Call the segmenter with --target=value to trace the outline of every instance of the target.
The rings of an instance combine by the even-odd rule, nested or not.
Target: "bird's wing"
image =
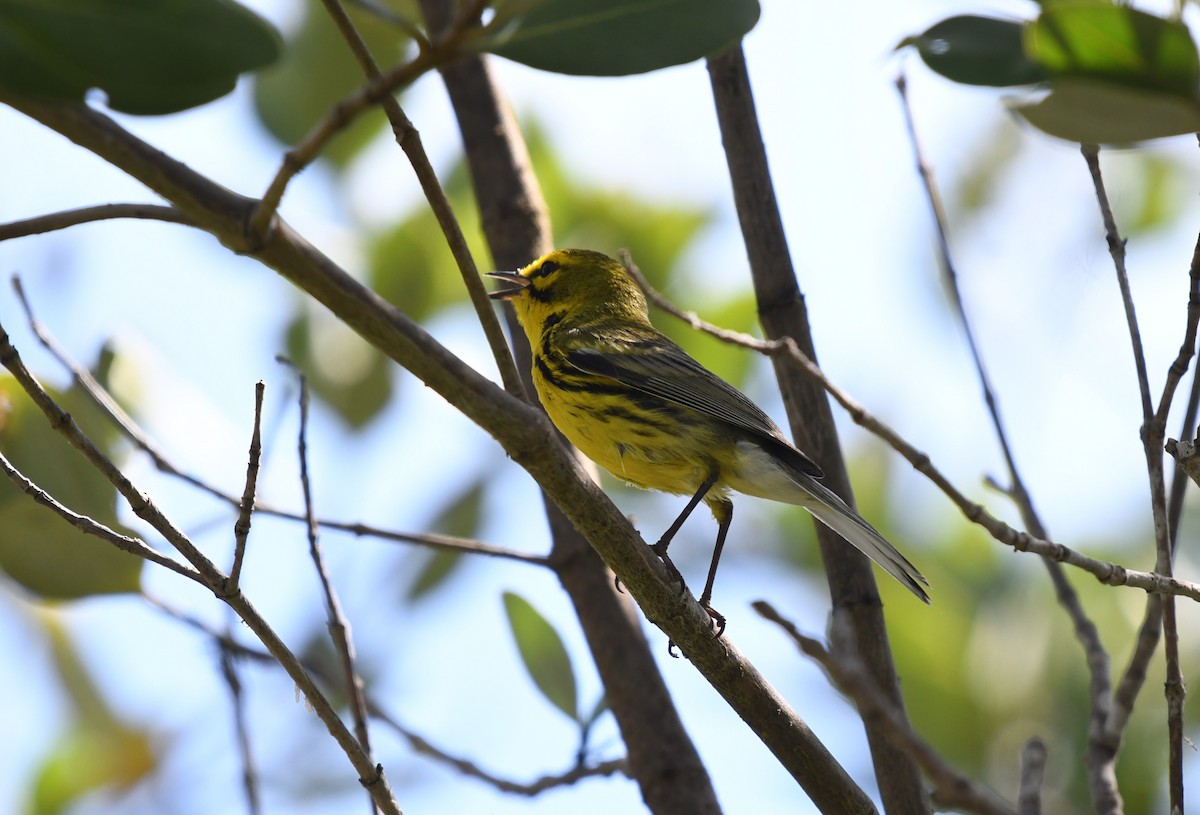
[[[590,373],[608,377],[640,392],[701,412],[747,432],[750,436],[779,450],[792,466],[813,477],[821,478],[822,470],[788,441],[776,424],[745,395],[690,357],[684,350],[664,336],[659,335],[640,341],[611,343],[602,348],[591,346],[578,346],[565,351],[566,362]]]

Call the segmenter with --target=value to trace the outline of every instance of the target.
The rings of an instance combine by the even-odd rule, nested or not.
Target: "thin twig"
[[[319,528],[315,515],[308,461],[307,435],[309,408],[309,393],[307,377],[288,360],[279,358],[284,363],[296,370],[299,378],[299,402],[300,418],[298,438],[298,454],[309,550],[321,585],[327,612],[327,623],[336,651],[339,655],[357,738],[364,752],[371,756],[366,707],[362,680],[355,666],[356,658],[350,624],[344,613],[337,593],[333,586],[319,541]],[[372,811],[376,811],[374,799],[370,798]]]
[[[216,638],[220,651],[220,662],[222,675],[230,692],[234,717],[235,733],[242,770],[242,780],[247,802],[247,808],[250,815],[257,815],[260,810],[257,777],[250,741],[244,699],[235,661],[237,657],[236,651],[224,646],[225,638]],[[264,654],[269,659],[271,655]]]
[[[239,509],[238,517],[234,525],[235,543],[234,561],[230,570],[228,593],[236,592],[240,579],[255,500],[256,487],[262,451],[261,434],[261,421],[265,384],[260,380],[255,386],[255,405],[253,429],[249,452],[245,486]]]
[[[1041,792],[1044,780],[1047,752],[1045,744],[1039,738],[1032,738],[1025,745],[1021,752],[1020,769],[1020,782],[1017,803],[1019,815],[1041,815]]]
[[[77,208],[7,223],[0,225],[0,241],[59,230],[80,224],[104,220],[127,218],[153,220],[190,225],[191,221],[177,208],[170,206],[135,203],[114,203]]]
[[[933,797],[940,810],[958,808],[981,815],[1015,815],[1015,810],[991,791],[957,771],[927,742],[917,734],[907,720],[883,694],[860,664],[843,655],[835,656],[819,641],[801,633],[792,622],[785,619],[766,601],[760,600],[753,603],[753,607],[761,616],[777,625],[793,640],[803,653],[821,665],[836,686],[852,699],[863,718],[876,720],[895,743],[914,759],[934,785]]]
[[[397,143],[407,156],[456,263],[474,309],[483,329],[504,387],[510,393],[528,399],[493,305],[486,292],[479,271],[452,207],[425,151],[418,132],[395,97],[389,94],[378,99],[392,127]],[[381,79],[380,70],[365,41],[355,27],[339,0],[323,0],[324,5],[369,81],[373,83]],[[476,1],[468,4],[454,25],[436,40],[433,50],[438,53],[454,53],[464,34],[477,25],[482,6]]]
[[[626,758],[608,760],[592,765],[575,764],[573,768],[562,773],[545,775],[531,782],[521,782],[497,776],[481,768],[474,762],[441,749],[388,713],[368,694],[366,698],[367,711],[372,718],[391,729],[407,741],[416,752],[504,792],[532,797],[553,788],[567,786],[592,777],[605,777],[620,773],[627,774]],[[239,642],[229,633],[216,631],[203,621],[174,607],[168,603],[153,596],[147,596],[147,600],[160,611],[214,640],[222,650],[238,657],[252,660],[265,665],[279,665],[269,653]],[[303,665],[311,675],[329,686],[338,681],[330,676],[319,663],[307,662]]]
[[[75,513],[25,476],[0,451],[0,468],[13,484],[37,503],[49,509],[79,531],[99,538],[126,552],[161,566],[206,586],[204,578],[195,570],[153,549],[142,540],[121,534],[87,516]]]
[[[285,153],[281,165],[251,214],[247,226],[249,233],[261,237],[270,229],[290,181],[318,158],[330,141],[366,111],[390,96],[396,90],[410,84],[425,73],[437,67],[434,51],[422,48],[413,59],[384,75],[374,79],[337,103],[296,145]]]
[[[384,812],[399,814],[399,808],[381,766],[374,764],[340,719],[337,713],[289,648],[240,591],[231,595],[222,595],[227,578],[99,449],[81,430],[71,416],[59,406],[27,369],[4,328],[0,324],[0,365],[6,367],[46,417],[51,427],[58,432],[90,462],[122,495],[134,513],[162,535],[195,568],[201,582],[233,609],[289,675],[358,773],[361,781]]]
[[[1000,415],[997,398],[986,370],[960,291],[956,269],[951,256],[946,215],[931,167],[926,160],[918,137],[907,90],[906,78],[902,73],[895,82],[899,94],[910,143],[931,210],[938,240],[939,256],[945,287],[951,292],[953,306],[962,327],[983,393],[985,403],[1008,470],[1009,485],[1003,491],[1017,506],[1027,531],[1036,537],[1046,540],[1049,536],[1020,473]],[[1058,601],[1071,620],[1076,638],[1082,647],[1089,673],[1089,738],[1094,742],[1101,739],[1111,708],[1110,657],[1101,640],[1098,628],[1086,613],[1076,591],[1067,578],[1061,565],[1053,560],[1043,558]],[[1116,750],[1089,750],[1084,754],[1091,787],[1100,789],[1099,799],[1109,800],[1118,795],[1111,767],[1116,757]]]
[[[651,286],[635,267],[628,266],[630,273],[656,307],[682,320],[698,330],[722,340],[763,354],[783,356],[821,384],[825,389],[847,412],[853,421],[878,437],[894,449],[947,495],[969,521],[982,527],[998,542],[1020,551],[1029,551],[1055,561],[1075,566],[1091,574],[1104,584],[1137,588],[1152,594],[1177,595],[1200,601],[1200,585],[1155,573],[1139,571],[1089,557],[1070,548],[1015,529],[992,515],[983,506],[968,499],[933,464],[929,456],[913,446],[828,379],[818,366],[801,351],[789,337],[778,341],[763,341],[749,335],[715,326],[674,305]]]
[[[239,497],[226,492],[175,465],[136,421],[125,412],[113,396],[89,372],[70,357],[33,313],[19,276],[13,275],[12,284],[26,316],[27,322],[38,341],[72,376],[75,383],[110,419],[130,442],[149,457],[159,471],[183,481],[236,509],[243,503]],[[357,522],[350,522],[326,518],[317,518],[321,527],[347,532],[359,537],[375,537],[386,540],[415,544],[438,550],[500,558],[542,566],[547,565],[547,557],[507,549],[473,539],[430,533],[413,533],[388,530]],[[306,521],[304,514],[275,507],[255,497],[254,513],[297,521]]]
[[[1082,152],[1091,176],[1118,282],[1122,303],[1125,311],[1143,405],[1142,438],[1147,467],[1155,536],[1155,571],[1167,579],[1172,576],[1173,556],[1168,517],[1163,458],[1167,413],[1177,387],[1195,350],[1197,326],[1200,321],[1200,238],[1193,258],[1185,339],[1175,360],[1168,371],[1158,409],[1154,410],[1151,404],[1144,353],[1125,264],[1124,240],[1120,236],[1108,202],[1098,157],[1098,146],[1082,145]],[[1183,748],[1183,702],[1185,693],[1178,651],[1178,632],[1175,603],[1168,595],[1160,601],[1166,668],[1165,690],[1167,713],[1168,747],[1168,788],[1171,811],[1184,813]]]

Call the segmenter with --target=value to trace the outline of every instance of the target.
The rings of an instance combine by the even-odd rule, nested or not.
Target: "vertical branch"
[[[643,632],[639,616],[628,595],[616,593],[610,572],[591,545],[543,493],[552,542],[550,563],[574,607],[627,750],[629,770],[651,812],[714,815],[721,810],[708,772],[681,718]],[[443,68],[441,72],[459,127],[486,240],[498,269],[517,269],[552,249],[550,217],[525,145],[507,100],[484,58],[472,58]],[[443,0],[422,0],[422,9],[433,36],[451,25],[454,3]],[[527,392],[532,393],[530,351],[523,331],[510,322],[510,331]]]
[[[1057,600],[1070,617],[1076,638],[1083,648],[1089,673],[1089,746],[1084,756],[1092,798],[1102,812],[1117,811],[1121,805],[1114,769],[1118,744],[1110,744],[1105,737],[1105,728],[1111,709],[1110,659],[1094,622],[1087,616],[1076,592],[1067,578],[1061,564],[1043,556],[1043,562],[1051,579]],[[919,141],[909,102],[905,76],[901,74],[896,81],[906,126],[917,167],[931,210],[938,239],[938,256],[945,286],[949,292],[975,367],[989,415],[1008,470],[1009,485],[1006,491],[1017,507],[1028,532],[1041,539],[1047,539],[1048,535],[1017,467],[1001,416],[996,398],[963,303],[948,238],[947,219],[932,169],[926,160]]]
[[[260,380],[255,387],[255,407],[253,427],[245,485],[237,519],[234,526],[235,540],[235,548],[234,559],[224,592],[232,594],[237,592],[244,559],[247,541],[251,526],[251,517],[254,510],[257,477],[259,472],[262,449],[261,436],[261,420],[265,385]]]
[[[707,60],[713,95],[740,224],[748,255],[762,325],[769,339],[791,336],[810,359],[816,358],[807,315],[794,270],[776,201],[741,44]],[[888,700],[903,714],[903,702],[887,635],[881,602],[869,560],[819,523],[815,526],[833,602],[834,630],[851,630],[853,642],[833,643],[836,648],[855,652]],[[793,434],[801,448],[811,455],[826,473],[825,484],[853,506],[852,494],[828,399],[820,385],[773,358]],[[870,720],[864,721],[884,808],[890,813],[929,813],[930,801],[913,758],[896,746],[882,728]],[[836,624],[839,617],[850,617],[848,627]]]
[[[313,504],[311,484],[308,468],[307,435],[309,396],[306,375],[299,373],[300,391],[300,424],[298,446],[300,473],[310,554],[315,565],[324,596],[330,633],[336,649],[340,656],[357,738],[364,752],[371,756],[366,709],[362,682],[355,668],[355,653],[349,623],[342,610],[338,596],[332,585],[319,542],[319,531]],[[372,812],[376,811],[374,801],[371,799]]]
[[[1156,572],[1167,577],[1172,576],[1173,563],[1163,462],[1163,452],[1167,413],[1175,391],[1195,347],[1197,324],[1200,319],[1200,240],[1194,253],[1191,275],[1191,292],[1183,347],[1169,371],[1157,412],[1152,406],[1143,348],[1125,265],[1124,240],[1120,238],[1103,183],[1096,145],[1083,145],[1082,151],[1092,179],[1117,277],[1133,349],[1144,418],[1141,434],[1146,458],[1154,523],[1156,551]],[[1165,649],[1168,746],[1168,786],[1171,811],[1181,815],[1184,811],[1183,752],[1183,705],[1185,693],[1178,653],[1178,631],[1174,596],[1165,595],[1160,598],[1162,630]],[[1151,652],[1139,641],[1138,653]],[[1146,619],[1153,618],[1153,610],[1148,608]],[[1141,671],[1145,666],[1132,665]]]

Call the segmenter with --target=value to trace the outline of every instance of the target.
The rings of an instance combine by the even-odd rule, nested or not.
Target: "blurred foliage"
[[[143,560],[80,531],[46,507],[36,504],[7,478],[0,478],[0,570],[40,597],[53,600],[75,599],[92,595],[139,591]],[[123,535],[135,534],[117,522],[117,491],[58,433],[12,376],[0,375],[0,448],[13,465],[35,484],[72,511],[87,516]],[[48,391],[107,456],[112,458],[118,433],[78,387],[64,392]]]
[[[443,506],[430,526],[433,532],[460,537],[473,537],[479,528],[486,485],[484,476],[479,476],[472,480]],[[419,552],[421,563],[408,588],[407,599],[412,602],[421,599],[443,585],[457,572],[463,561],[462,552],[448,549],[435,549]]]
[[[119,0],[0,0],[0,85],[16,92],[58,101],[82,103],[91,89],[102,89],[111,108],[126,113],[149,115],[174,113],[212,101],[232,91],[240,75],[273,62],[280,54],[279,34],[265,20],[233,0]]]
[[[319,0],[305,0],[301,22],[297,29],[287,35],[283,59],[255,76],[254,93],[256,111],[262,123],[275,138],[287,145],[296,144],[343,99],[365,83],[364,75]],[[399,27],[379,14],[369,12],[357,4],[345,4],[347,12],[378,62],[384,70],[400,59],[407,49],[408,40]],[[379,110],[371,110],[333,138],[321,155],[336,168],[344,168],[385,127],[386,119]],[[398,13],[406,16],[413,14],[412,4],[398,3]]]
[[[100,788],[121,792],[143,780],[157,769],[157,757],[163,746],[154,744],[149,734],[125,724],[110,708],[63,628],[60,620],[52,611],[39,614],[68,703],[70,725],[42,760],[33,784],[28,809],[30,815],[58,815],[69,810],[85,795]]]

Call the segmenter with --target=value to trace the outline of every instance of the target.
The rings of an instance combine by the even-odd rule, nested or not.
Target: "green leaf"
[[[423,563],[408,589],[406,599],[411,602],[418,601],[431,593],[449,579],[462,563],[461,553],[446,549],[440,549],[427,553],[424,557]]]
[[[495,18],[489,28],[498,35],[487,49],[499,55],[541,70],[578,75],[616,76],[642,73],[703,58],[719,52],[737,42],[755,26],[761,12],[757,0],[550,0],[532,3],[527,0],[509,0],[495,4]]]
[[[1063,3],[1048,7],[1025,31],[1025,47],[1028,55],[1056,76],[1096,79],[1195,98],[1200,82],[1200,58],[1187,27],[1179,21],[1163,19],[1125,6],[1098,4]]]
[[[0,0],[0,84],[12,91],[64,101],[81,101],[89,90],[97,87],[106,93],[110,108],[132,114],[167,114],[200,105],[231,92],[240,74],[261,67],[277,58],[281,41],[270,24],[233,0]]]
[[[1002,87],[1037,83],[1048,79],[1048,71],[1027,57],[1023,41],[1024,22],[998,19],[974,15],[961,15],[942,20],[921,34],[907,38],[897,47],[914,46],[922,59],[932,70],[953,81],[965,84]]]
[[[1124,145],[1149,139],[1200,132],[1200,101],[1173,94],[1134,88],[1097,80],[1063,78],[1054,82],[1050,94],[1037,103],[1014,104],[1013,109],[1036,127],[1047,133],[1073,142]]]
[[[261,121],[272,135],[286,145],[297,144],[336,104],[366,82],[364,74],[319,0],[309,0],[304,5],[304,17],[297,31],[288,37],[282,60],[256,76],[254,87],[255,106]],[[407,39],[397,27],[351,3],[345,9],[373,54],[383,65],[389,65],[403,54]],[[339,168],[348,164],[384,127],[387,119],[376,109],[362,116],[332,140],[322,155]]]
[[[393,367],[389,359],[343,324],[319,309],[310,311],[303,302],[286,330],[285,339],[288,357],[306,374],[313,393],[354,428],[362,427],[379,413],[388,402],[393,392]]]
[[[45,507],[36,504],[5,477],[0,477],[0,570],[45,599],[72,599],[92,595],[139,591],[142,560],[99,539],[83,534]],[[10,376],[0,377],[0,448],[19,471],[67,507],[123,534],[133,534],[116,522],[116,489],[56,432],[16,382]],[[95,422],[95,411],[80,392],[51,393],[87,432]],[[111,425],[106,433],[88,432],[103,449],[112,434]]]
[[[518,650],[526,668],[535,684],[548,701],[573,720],[578,719],[576,683],[569,657],[559,635],[547,620],[528,602],[514,593],[505,592],[503,598],[505,609]]]
[[[72,810],[74,804],[87,794],[102,788],[125,790],[144,779],[156,769],[157,763],[153,742],[147,733],[125,724],[110,707],[55,616],[43,615],[58,675],[69,700],[74,718],[69,730],[53,745],[37,770],[32,789],[29,811],[35,815],[55,815]]]

